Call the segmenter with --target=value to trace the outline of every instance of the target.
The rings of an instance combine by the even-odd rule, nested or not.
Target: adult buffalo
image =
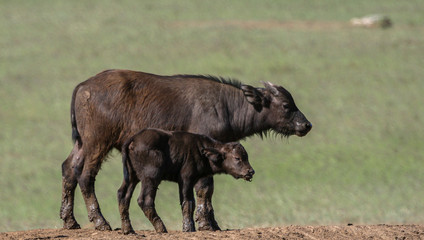
[[[236,141],[255,134],[261,135],[271,130],[286,137],[291,135],[304,136],[309,132],[312,126],[297,107],[290,93],[283,87],[264,82],[265,88],[257,88],[232,80],[227,80],[219,77],[187,75],[163,76],[126,70],[107,70],[96,75],[76,86],[72,95],[71,110],[72,136],[75,143],[71,153],[62,165],[62,202],[60,216],[66,229],[80,228],[73,214],[75,187],[79,184],[88,212],[88,217],[98,230],[111,230],[110,226],[101,213],[94,189],[95,178],[106,155],[114,148],[120,150],[124,142],[143,128],[156,128],[173,131],[184,131],[207,135],[223,142]],[[215,220],[211,202],[213,191],[213,177],[207,177],[199,180],[195,186],[197,201],[196,219],[199,230],[220,230]]]

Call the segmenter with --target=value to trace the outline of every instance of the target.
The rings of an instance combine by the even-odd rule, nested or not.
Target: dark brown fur
[[[162,76],[125,70],[107,70],[79,84],[74,90],[71,105],[71,122],[75,144],[70,154],[62,165],[62,203],[60,215],[64,222],[64,228],[79,228],[73,213],[75,187],[79,184],[87,208],[89,220],[95,224],[95,228],[101,230],[111,230],[110,226],[101,213],[94,189],[94,181],[104,159],[112,148],[120,149],[125,141],[143,128],[157,128],[174,131],[185,131],[207,135],[223,142],[234,141],[256,134],[261,135],[271,130],[284,136],[296,135],[305,136],[312,126],[296,106],[291,94],[282,87],[264,82],[265,88],[256,88],[233,81],[207,76],[192,76],[188,75]],[[211,201],[213,190],[213,177],[207,177],[200,180],[195,186],[198,207],[196,214],[200,230],[216,230],[220,228],[214,219]]]
[[[193,218],[194,202],[193,188],[196,182],[201,178],[215,174],[224,173],[230,174],[236,178],[243,178],[250,181],[253,176],[254,172],[248,161],[248,156],[242,145],[236,142],[222,143],[203,135],[184,132],[170,132],[157,129],[145,129],[131,138],[124,145],[122,149],[124,172],[124,181],[118,192],[118,200],[122,223],[122,231],[126,234],[134,232],[130,222],[128,210],[132,194],[136,185],[141,181],[142,183],[141,192],[138,199],[138,204],[157,232],[167,232],[165,226],[156,211],[154,202],[158,186],[162,180],[177,182],[179,186],[180,200],[183,217],[183,231],[195,231]]]

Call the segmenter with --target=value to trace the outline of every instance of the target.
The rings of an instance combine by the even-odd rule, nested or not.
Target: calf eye
[[[240,161],[242,160],[238,157],[235,157],[235,160]]]

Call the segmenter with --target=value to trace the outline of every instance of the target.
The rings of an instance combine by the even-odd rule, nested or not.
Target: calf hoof
[[[207,222],[206,218],[201,218],[203,219],[197,218],[199,219],[195,219],[197,220],[198,230],[201,231],[213,231],[213,229],[212,225],[208,220]]]
[[[74,220],[72,221],[70,221],[64,222],[63,228],[66,229],[81,229],[80,225]]]
[[[201,231],[219,231],[221,230],[216,221],[210,222],[212,221],[208,221],[204,220],[206,221],[198,221],[198,230]]]
[[[182,231],[185,232],[195,232],[195,227],[193,222],[184,222],[183,225]]]
[[[208,222],[207,224],[203,223],[204,224],[200,223],[197,225],[199,225],[198,228],[199,231],[214,231],[213,227]]]
[[[132,234],[136,234],[130,223],[123,223],[122,226],[121,230],[124,235]]]
[[[221,230],[216,221],[215,220],[213,210],[209,211],[206,211],[203,206],[204,205],[199,205],[197,210],[196,213],[196,217],[195,219],[198,226],[198,230],[201,231],[219,231]]]
[[[136,235],[135,231],[131,228],[132,229],[124,229],[126,230],[122,229],[123,234],[126,235]]]
[[[108,224],[110,223],[104,222],[100,222],[96,223],[95,229],[101,231],[112,231],[112,229],[110,225]]]

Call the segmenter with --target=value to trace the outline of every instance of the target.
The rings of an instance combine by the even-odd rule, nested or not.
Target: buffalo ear
[[[211,148],[203,148],[201,151],[202,155],[209,159],[210,160],[215,163],[221,162],[223,160],[223,156],[222,155],[218,150]]]
[[[275,85],[269,82],[263,82],[264,85],[266,89],[270,92],[275,96],[278,96],[280,94],[279,90],[275,87]]]
[[[263,94],[257,89],[251,86],[247,85],[242,85],[241,88],[247,101],[257,108],[262,106]]]

